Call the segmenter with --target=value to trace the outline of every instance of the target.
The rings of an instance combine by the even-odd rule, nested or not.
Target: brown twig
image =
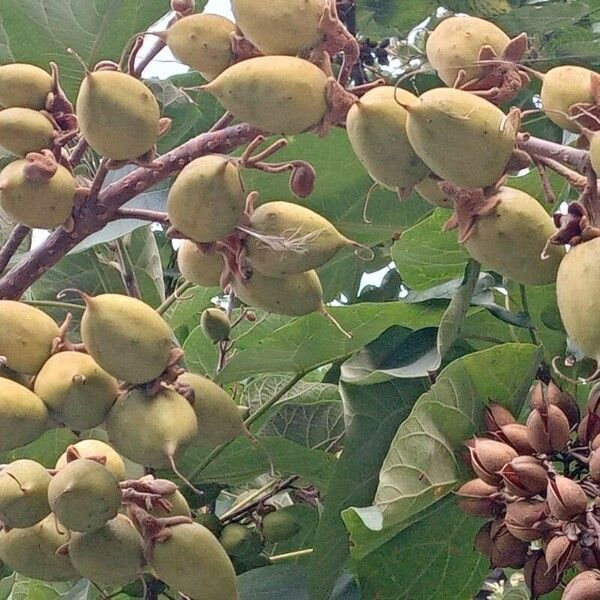
[[[156,38],[152,46],[145,55],[135,66],[130,72],[134,77],[141,77],[145,68],[151,63],[165,46],[165,42],[160,38]],[[177,17],[173,17],[167,24],[167,28],[171,26],[177,19]]]
[[[555,160],[547,157],[537,156],[535,162],[543,165],[546,167],[551,169],[565,179],[574,188],[581,190],[585,187],[586,181],[586,177],[567,167]]]
[[[69,158],[69,162],[72,169],[79,164],[86,152],[89,146],[88,142],[83,138],[81,138],[74,147],[71,152]]]
[[[518,148],[524,151],[532,157],[536,157],[540,156],[556,160],[560,163],[566,164],[573,168],[578,172],[582,174],[586,172],[589,162],[589,157],[587,151],[566,146],[530,136],[527,134],[519,134],[517,142]]]
[[[0,250],[0,275],[4,272],[10,261],[24,240],[31,231],[31,229],[24,225],[16,225],[9,235],[4,245]]]
[[[144,209],[130,208],[120,208],[114,213],[115,220],[120,219],[135,219],[163,224],[164,225],[170,226],[168,214],[164,212]]]

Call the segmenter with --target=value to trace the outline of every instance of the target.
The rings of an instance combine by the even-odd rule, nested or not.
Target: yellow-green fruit
[[[0,378],[0,452],[11,450],[25,445],[35,440],[47,430],[49,416],[47,408],[38,396],[25,387],[8,379]]]
[[[257,128],[276,134],[288,135],[301,133],[319,124],[323,119],[327,111],[326,93],[328,79],[324,72],[308,61],[298,58],[286,56],[265,56],[242,61],[230,67],[203,88],[215,96],[222,105],[239,119]]]
[[[427,176],[414,186],[414,190],[419,194],[419,196],[431,204],[445,208],[451,208],[453,205],[453,201],[449,198],[440,190],[437,179]]]
[[[29,164],[27,160],[21,159],[8,164],[0,173],[0,203],[5,212],[15,221],[33,228],[50,229],[63,224],[71,214],[75,198],[76,183],[72,174],[63,165],[58,165],[57,171],[51,178],[35,182],[24,175],[24,167]]]
[[[74,444],[70,447],[77,458],[92,459],[105,458],[105,468],[119,481],[125,479],[125,466],[122,458],[111,446],[99,440],[91,439],[85,439]],[[58,458],[55,468],[59,470],[63,468],[67,465],[67,451]]]
[[[361,97],[359,101],[353,105],[348,113],[346,124],[347,133],[355,154],[375,181],[390,189],[397,190],[403,194],[410,191],[414,185],[429,173],[429,169],[416,154],[409,143],[406,131],[407,111],[396,102],[411,103],[416,101],[416,97],[408,91],[390,86],[382,86],[371,90]]]
[[[6,108],[13,107],[20,107],[38,110],[45,108],[46,100],[52,89],[52,78],[47,72],[37,66],[21,63],[14,63],[0,66],[0,105]]]
[[[6,300],[0,300],[0,328],[2,332],[0,339],[0,355],[6,359],[6,366],[19,373],[30,374],[36,374],[51,355],[53,342],[60,334],[58,326],[48,315],[36,308],[21,302]]]
[[[596,132],[592,137],[590,142],[589,155],[592,166],[597,175],[600,174],[600,134]]]
[[[170,511],[159,507],[153,507],[146,512],[157,518],[163,518],[180,516],[191,517],[191,510],[185,498],[181,492],[178,490],[170,494],[163,498],[172,504]]]
[[[204,310],[201,316],[201,327],[203,332],[211,341],[216,342],[228,340],[231,329],[231,322],[225,311],[217,308],[211,308]]]
[[[426,52],[429,63],[437,71],[438,75],[446,85],[452,86],[456,80],[460,70],[466,71],[466,80],[472,80],[482,75],[482,66],[474,63],[479,60],[479,54],[482,47],[487,45],[492,47],[500,57],[511,40],[504,32],[491,22],[483,19],[467,16],[453,16],[442,21],[434,30],[427,39]]]
[[[224,526],[220,519],[213,513],[201,513],[196,515],[195,521],[206,528],[217,537],[219,537],[224,528]]]
[[[52,510],[61,523],[72,531],[85,532],[94,531],[116,516],[121,506],[122,496],[117,480],[106,468],[96,461],[85,459],[78,459],[69,463],[56,474],[51,480],[48,491],[48,499]]]
[[[164,387],[151,398],[142,389],[133,389],[117,400],[108,416],[106,427],[110,441],[122,455],[139,464],[159,468],[165,468],[171,466],[173,460],[179,456],[193,439],[197,431],[197,422],[194,410],[188,401],[173,389]]]
[[[254,0],[232,0],[232,10],[238,26],[246,38],[250,40],[263,54],[272,55],[295,55],[318,42],[319,34],[319,25],[327,4],[326,0],[271,0],[267,2],[258,2]]]
[[[407,133],[411,144],[419,156],[435,174],[461,187],[470,188],[486,187],[495,183],[501,176],[514,149],[517,131],[507,120],[506,115],[498,108],[486,100],[465,91],[449,88],[437,88],[425,92],[415,103],[408,105]]]
[[[561,318],[568,335],[579,348],[588,356],[596,360],[600,360],[600,297],[597,292],[597,287],[600,283],[600,262],[598,258],[600,251],[600,238],[596,238],[589,241],[572,247],[563,259],[559,268],[556,283],[557,301]]]
[[[190,15],[180,19],[168,28],[161,36],[175,57],[184,64],[198,71],[208,81],[212,80],[232,64],[234,60],[231,43],[231,36],[236,30],[236,25],[228,19],[219,15],[206,13]]]
[[[551,218],[540,204],[532,197],[526,193],[510,187],[503,187],[491,198],[500,200],[498,206],[488,215],[477,219],[472,235],[465,241],[464,246],[471,256],[486,267],[499,273],[507,278],[526,285],[545,285],[555,281],[558,267],[564,254],[562,246],[550,245],[547,251],[549,258],[543,261],[541,255],[544,251],[548,238],[554,234],[556,230]]]
[[[74,430],[79,431],[93,428],[103,423],[118,394],[118,381],[98,365],[90,355],[80,352],[67,351],[55,354],[46,362],[35,379],[34,391],[48,407],[52,418]]]
[[[159,136],[160,124],[160,112],[157,100],[147,86],[138,79],[122,72],[103,70],[91,73],[87,73],[81,85],[77,99],[76,112],[81,133],[93,149],[103,156],[117,160],[132,160],[142,156],[152,150]]]
[[[12,107],[0,111],[0,145],[9,152],[18,156],[24,156],[31,152],[36,152],[52,147],[55,135],[55,131],[51,121],[40,112],[28,108]]]
[[[183,277],[192,283],[207,287],[216,287],[220,285],[220,278],[225,266],[224,260],[222,255],[215,251],[203,251],[193,242],[189,240],[183,240],[177,254],[177,261],[178,267]]]
[[[592,81],[593,71],[579,66],[565,65],[553,68],[544,75],[540,94],[542,102],[542,107],[547,117],[561,128],[577,133],[581,132],[580,127],[569,118],[569,110],[572,105],[580,103],[596,103],[592,90]]]
[[[47,494],[51,477],[47,469],[38,462],[26,459],[22,459],[13,462],[0,471],[0,522],[7,528],[26,528],[34,525],[46,517],[50,512]]]
[[[252,554],[260,553],[262,544],[257,534],[247,526],[236,523],[229,523],[223,529],[219,537],[219,541],[229,556],[242,557]]]
[[[208,529],[197,523],[181,524],[169,528],[169,536],[154,545],[150,565],[157,577],[178,591],[188,596],[192,600],[238,600],[235,571],[227,554],[213,534]]]
[[[237,166],[226,158],[218,155],[207,155],[194,160],[183,169],[171,186],[167,201],[167,210],[171,224],[182,233],[197,242],[211,242],[230,235],[241,220],[245,207],[246,197]]]
[[[132,384],[143,384],[156,378],[167,368],[172,346],[172,333],[170,327],[156,311],[140,300],[120,294],[104,294],[94,297],[85,296],[86,309],[81,322],[81,337],[87,351],[102,368],[116,378]]]
[[[68,556],[55,552],[62,546],[69,542],[70,536],[68,529],[58,522],[54,514],[50,514],[42,521],[31,527],[20,529],[11,529],[8,533],[4,530],[0,531],[0,558],[7,566],[25,577],[46,581],[64,581],[77,578],[78,574],[72,565]]]
[[[119,587],[132,582],[141,576],[144,568],[143,541],[141,536],[128,517],[120,514],[95,531],[84,533],[74,533],[69,544],[69,556],[74,567],[81,576],[100,586],[113,587]]]
[[[317,274],[314,270],[281,278],[270,278],[255,272],[249,280],[242,282],[236,279],[232,283],[232,287],[237,297],[247,305],[273,313],[290,316],[300,316],[323,311],[323,290]]]
[[[246,434],[242,418],[235,403],[229,394],[216,384],[206,378],[199,375],[186,372],[178,377],[178,382],[191,386],[194,392],[195,398],[193,407],[197,418],[198,426],[197,434],[192,441],[193,445],[211,449]]]
[[[267,514],[263,518],[261,524],[262,533],[266,541],[273,543],[278,543],[286,540],[292,537],[298,533],[300,529],[299,523],[291,512],[284,508]]]
[[[326,219],[310,209],[288,202],[274,201],[263,204],[254,211],[250,219],[250,228],[260,235],[249,236],[246,241],[249,262],[256,271],[268,277],[282,277],[306,272],[321,266],[333,257],[342,248],[356,245],[352,241],[345,237]],[[274,238],[270,243],[277,242],[277,250],[271,246],[267,237]]]

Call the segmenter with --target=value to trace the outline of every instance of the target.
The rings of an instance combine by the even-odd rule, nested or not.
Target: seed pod
[[[589,155],[591,164],[596,174],[600,173],[600,135],[596,134],[592,136],[590,142]]]
[[[509,532],[502,518],[497,518],[493,523],[491,529],[492,550],[490,560],[492,566],[496,568],[503,568],[510,567],[519,569],[523,567],[525,563],[529,547],[529,543],[517,539]]]
[[[289,202],[273,201],[262,205],[253,212],[250,219],[250,228],[257,234],[248,236],[246,242],[249,264],[257,271],[267,277],[279,278],[306,272],[324,265],[340,250],[345,247],[358,247],[356,243],[342,235],[328,220],[311,210]]]
[[[462,511],[468,514],[479,517],[494,517],[501,513],[503,509],[503,505],[497,500],[492,497],[500,492],[497,487],[489,484],[479,478],[468,481],[464,484],[455,492],[458,497],[459,495],[458,504]]]
[[[491,402],[485,407],[484,417],[486,429],[488,432],[493,433],[499,431],[502,426],[516,423],[516,420],[507,408],[501,405],[493,402]]]
[[[197,433],[197,420],[193,409],[186,399],[171,388],[163,387],[155,396],[148,396],[142,389],[134,388],[117,400],[110,413],[106,422],[106,428],[110,441],[122,455],[139,464],[160,468],[171,467]]]
[[[165,31],[158,33],[178,61],[198,71],[209,82],[234,63],[234,56],[231,44],[231,36],[236,30],[236,25],[228,19],[216,14],[201,13],[190,15],[178,20]]]
[[[407,128],[408,138],[416,153],[434,173],[460,187],[471,188],[487,187],[494,184],[502,175],[515,146],[517,130],[507,121],[506,114],[486,100],[463,90],[447,88],[437,88],[424,92],[416,102],[403,106],[408,111]],[[461,152],[454,152],[455,148],[460,148]]]
[[[262,518],[261,525],[261,531],[264,538],[267,542],[273,543],[277,543],[285,541],[295,536],[300,530],[300,525],[292,512],[289,507],[277,510],[267,514]]]
[[[215,383],[202,376],[186,372],[179,376],[178,382],[191,386],[194,392],[195,400],[193,404],[193,409],[196,415],[198,425],[197,432],[191,443],[196,446],[211,450],[240,436],[248,435],[237,406],[229,394]]]
[[[207,155],[194,160],[186,166],[176,178],[170,189],[167,201],[167,209],[171,224],[179,231],[197,242],[211,242],[225,237],[231,234],[240,222],[244,213],[246,197],[237,167],[228,159],[218,155]]]
[[[407,91],[389,86],[382,86],[370,90],[353,105],[348,113],[346,121],[346,130],[355,154],[375,181],[392,190],[397,190],[403,195],[410,192],[415,185],[429,174],[429,169],[416,154],[410,145],[406,131],[407,112],[396,100],[405,103],[412,103],[417,100],[416,96]]]
[[[583,416],[577,430],[578,434],[578,440],[585,445],[595,440],[600,434],[600,416],[588,410],[588,413]]]
[[[170,327],[155,310],[140,300],[119,294],[103,294],[93,297],[82,294],[86,304],[86,309],[81,322],[81,337],[87,351],[99,366],[118,379],[134,384],[146,383],[158,377],[167,368],[172,346],[172,333]]]
[[[544,551],[546,561],[548,565],[548,571],[554,570],[559,575],[578,561],[579,561],[582,555],[581,548],[577,541],[571,541],[567,535],[559,535],[554,537],[548,542]]]
[[[41,110],[45,108],[47,96],[52,90],[52,78],[46,71],[34,65],[21,63],[14,63],[0,66],[0,105],[6,108],[13,107],[29,108],[35,110]]]
[[[80,575],[100,586],[119,587],[132,582],[141,576],[144,568],[143,541],[141,536],[127,516],[119,514],[100,528],[88,533],[73,533],[68,549],[69,558],[77,571]]]
[[[91,356],[80,352],[67,351],[52,355],[35,378],[34,391],[48,407],[52,418],[76,431],[91,429],[103,423],[118,394],[118,382],[98,365]]]
[[[55,134],[54,128],[50,120],[38,111],[26,108],[12,107],[0,111],[0,145],[9,152],[18,156],[24,157],[31,152],[39,152],[52,147]]]
[[[487,483],[491,485],[498,485],[502,479],[499,472],[505,465],[518,456],[516,451],[511,447],[503,443],[483,438],[473,438],[466,443],[470,453],[471,461],[471,465],[476,474]]]
[[[596,569],[592,570],[587,570],[577,575],[569,582],[565,588],[562,596],[562,600],[595,600],[600,597],[600,571]]]
[[[585,493],[578,483],[564,476],[558,475],[549,477],[546,496],[549,510],[552,516],[558,519],[567,520],[571,519],[585,512],[588,500]]]
[[[48,471],[39,463],[31,460],[24,459],[13,462],[0,471],[0,521],[6,528],[26,528],[34,525],[46,517],[50,512],[47,495],[49,485],[51,477]]]
[[[187,501],[181,492],[178,490],[165,496],[163,498],[171,504],[170,511],[160,507],[153,507],[147,511],[149,514],[157,518],[165,518],[181,516],[186,517],[191,517],[191,510]]]
[[[48,426],[49,415],[46,406],[35,394],[25,387],[8,379],[0,378],[0,452],[8,451],[25,445],[35,440],[45,432]]]
[[[326,92],[328,84],[328,79],[324,72],[308,61],[298,58],[286,56],[266,56],[245,60],[230,67],[203,88],[210,93],[229,111],[239,119],[253,126],[274,134],[291,135],[306,131],[321,123],[327,112]]]
[[[175,525],[168,528],[169,535],[156,541],[153,547],[150,565],[157,577],[178,591],[195,600],[238,600],[235,571],[227,554],[218,541],[209,530],[197,523]]]
[[[472,234],[464,242],[464,247],[475,260],[517,282],[527,285],[544,285],[555,281],[561,259],[565,254],[562,246],[553,245],[547,249],[548,258],[543,260],[541,256],[547,244],[547,239],[556,232],[552,219],[538,201],[528,194],[514,188],[503,187],[490,197],[490,201],[499,201],[498,205],[488,215],[477,218]]]
[[[432,67],[437,71],[438,75],[447,86],[453,86],[461,69],[465,71],[467,81],[478,78],[482,75],[482,66],[476,64],[482,47],[487,46],[491,47],[499,57],[503,54],[510,41],[509,37],[500,29],[490,21],[470,16],[453,16],[442,21],[427,38],[426,49],[427,58]]]
[[[559,578],[555,569],[549,570],[543,551],[538,550],[531,553],[525,564],[524,571],[525,582],[531,593],[532,599],[534,600],[550,592],[556,588],[559,582]]]
[[[600,568],[600,552],[593,546],[589,548],[583,547],[581,550],[581,558],[579,563],[579,567],[583,570],[588,569],[596,569]]]
[[[589,470],[589,474],[592,480],[597,483],[600,483],[600,449],[595,449],[590,453],[588,466]]]
[[[226,312],[217,308],[210,308],[203,311],[201,317],[201,327],[203,332],[209,339],[215,343],[229,339],[229,335],[231,330],[231,322]]]
[[[159,136],[160,124],[160,112],[157,100],[147,86],[138,79],[125,73],[107,70],[93,72],[88,72],[82,82],[76,102],[76,112],[81,133],[93,149],[105,157],[117,160],[132,160],[140,157],[152,150]]]
[[[528,497],[543,493],[546,489],[548,481],[548,475],[546,469],[539,460],[531,456],[518,456],[502,468],[500,472],[505,486],[508,493],[522,497]]]
[[[569,441],[570,435],[570,429],[567,417],[559,408],[554,405],[548,403],[532,410],[527,420],[527,428],[528,440],[531,445],[537,452],[546,453],[563,450]]]
[[[513,423],[504,426],[503,425],[499,432],[492,434],[498,440],[508,444],[514,448],[520,454],[533,454],[534,450],[528,440],[528,430],[526,426],[518,423]]]
[[[223,524],[217,516],[213,513],[200,513],[195,516],[195,521],[201,525],[207,528],[214,536],[218,538],[221,534],[224,528]]]
[[[545,502],[532,500],[520,500],[507,505],[505,520],[506,527],[511,534],[518,539],[529,542],[537,540],[541,538],[544,532],[543,530],[547,507]]]
[[[121,506],[122,496],[117,480],[104,466],[92,460],[80,459],[69,463],[52,478],[48,491],[48,499],[52,510],[61,523],[73,531],[83,532],[94,531],[116,516]]]
[[[65,581],[78,578],[78,574],[73,567],[68,557],[62,554],[58,554],[57,550],[70,540],[70,532],[58,522],[54,514],[50,514],[43,520],[32,527],[0,531],[0,558],[7,566],[25,577],[46,581]]]
[[[445,208],[452,208],[454,204],[453,200],[447,197],[441,190],[438,184],[441,180],[434,178],[431,176],[427,176],[414,186],[414,191],[423,199],[433,205]]]
[[[493,550],[493,542],[491,536],[491,534],[493,523],[491,521],[484,524],[477,533],[474,539],[474,547],[479,553],[491,558]]]
[[[234,556],[239,558],[259,553],[261,549],[261,545],[260,540],[255,532],[246,526],[236,523],[231,523],[224,526],[220,535],[219,540],[224,549],[230,556]]]
[[[220,285],[220,281],[221,275],[225,267],[223,256],[219,252],[208,250],[204,251],[196,244],[190,240],[183,240],[177,254],[177,261],[178,267],[183,277],[192,283],[207,287],[216,287]]]
[[[564,412],[567,417],[572,428],[580,422],[580,413],[578,405],[572,397],[567,393],[562,391],[554,382],[550,381],[547,387],[540,381],[532,388],[530,402],[532,408],[538,408],[546,401],[557,406]]]
[[[569,65],[562,65],[549,70],[544,76],[540,94],[544,111],[547,117],[561,128],[577,133],[581,130],[579,126],[569,118],[569,110],[572,105],[582,103],[596,103],[592,90],[592,81],[593,71],[579,66]]]
[[[309,163],[303,162],[299,162],[292,170],[289,181],[289,187],[293,194],[299,198],[306,198],[313,192],[315,187],[316,173],[315,169]]]
[[[110,473],[119,481],[125,479],[125,466],[122,458],[111,446],[101,441],[93,439],[84,439],[68,447],[66,451],[58,458],[55,468],[59,470],[65,467],[68,463],[81,458],[94,460],[103,464]]]

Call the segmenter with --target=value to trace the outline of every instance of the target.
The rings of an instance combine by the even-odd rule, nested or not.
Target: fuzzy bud
[[[295,161],[290,178],[289,183],[290,190],[299,198],[306,198],[313,192],[315,184],[316,174],[315,169],[309,163],[302,161]]]
[[[543,551],[539,550],[530,554],[526,561],[523,574],[527,586],[531,593],[532,600],[544,595],[549,593],[557,587],[559,580],[555,569],[549,570]]]
[[[480,517],[492,517],[496,516],[502,512],[503,507],[501,503],[494,499],[494,495],[498,494],[498,488],[487,483],[480,479],[474,479],[462,485],[456,493],[459,497],[458,504],[462,511],[473,516]]]
[[[540,461],[531,456],[518,456],[500,470],[500,474],[503,480],[507,492],[513,495],[524,497],[528,497],[543,493],[547,489],[548,478],[547,471]]]
[[[498,485],[501,481],[501,477],[499,473],[503,466],[518,456],[517,452],[507,444],[483,438],[474,438],[466,442],[470,453],[471,465],[477,476],[490,485]]]
[[[519,454],[533,454],[535,451],[529,442],[528,438],[527,427],[522,424],[515,423],[502,426],[499,430],[491,434],[497,439],[512,446]]]
[[[587,507],[587,497],[585,493],[578,483],[567,477],[559,475],[549,476],[546,496],[549,510],[552,516],[558,519],[564,520],[568,520],[584,513]]]
[[[586,570],[574,577],[567,585],[562,596],[562,600],[595,600],[600,597],[600,571],[596,570]]]
[[[516,423],[516,419],[512,415],[506,408],[499,404],[491,402],[485,407],[484,417],[486,430],[491,433],[499,431],[502,426]]]
[[[580,559],[582,555],[581,549],[577,541],[573,541],[566,535],[558,535],[550,540],[547,544],[545,550],[545,557],[548,565],[548,569],[555,569],[558,576]]]
[[[570,438],[570,428],[568,420],[564,413],[557,407],[549,403],[545,403],[531,411],[527,421],[527,428],[528,440],[531,445],[537,452],[544,453],[550,453],[554,451],[559,451],[565,448]]]
[[[529,544],[514,537],[508,530],[503,519],[499,518],[493,522],[490,532],[492,543],[492,548],[490,558],[491,566],[498,568],[504,568],[511,567],[517,569],[523,567],[526,560]]]
[[[193,13],[195,9],[195,0],[171,0],[171,8],[172,10],[181,14],[185,16]]]
[[[508,530],[515,538],[524,541],[534,541],[540,539],[542,536],[547,507],[545,502],[530,500],[519,500],[508,505],[506,510],[505,523]]]

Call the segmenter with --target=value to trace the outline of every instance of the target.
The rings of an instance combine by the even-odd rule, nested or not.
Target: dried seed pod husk
[[[582,555],[581,548],[577,541],[570,540],[568,536],[563,534],[553,537],[546,545],[544,550],[545,556],[549,571],[554,569],[557,574],[561,574],[575,563],[580,560]]]
[[[549,402],[560,408],[566,415],[571,428],[575,427],[580,421],[580,410],[574,398],[569,394],[561,390],[552,380],[548,385],[548,392],[547,397]]]
[[[591,164],[597,175],[600,171],[600,135],[596,134],[592,136],[590,142],[589,155]]]
[[[508,531],[503,518],[497,518],[493,523],[491,528],[492,550],[490,560],[492,566],[498,568],[503,568],[510,567],[518,569],[523,567],[525,563],[529,547],[529,543],[516,538]]]
[[[13,107],[0,110],[0,146],[12,154],[23,157],[32,152],[39,152],[44,149],[52,148],[55,135],[55,130],[50,120],[39,112],[28,108]]]
[[[501,427],[500,431],[491,434],[497,439],[510,445],[520,454],[533,454],[535,451],[529,442],[528,437],[528,431],[525,425],[517,423],[512,423]]]
[[[523,497],[528,497],[543,493],[546,490],[548,481],[548,474],[547,470],[538,459],[532,456],[518,456],[502,468],[500,472],[507,491],[511,494]]]
[[[183,277],[192,283],[206,287],[219,287],[222,273],[225,267],[223,256],[217,251],[209,249],[203,249],[197,244],[190,240],[182,240],[181,246],[179,247],[177,255],[177,265]]]
[[[488,432],[493,433],[499,431],[502,426],[516,423],[517,421],[507,408],[499,404],[491,402],[486,405],[484,415],[485,425]]]
[[[13,107],[21,107],[36,110],[41,110],[45,108],[47,98],[52,90],[52,77],[44,70],[34,65],[22,63],[14,63],[0,66],[0,105],[6,108]]]
[[[600,569],[600,551],[594,546],[590,547],[583,547],[580,562],[581,570]]]
[[[562,596],[562,600],[595,600],[600,597],[600,571],[596,569],[584,571],[575,576],[566,586]]]
[[[493,550],[493,543],[491,535],[493,523],[491,521],[484,524],[479,530],[475,536],[474,541],[474,547],[479,553],[491,558]]]
[[[520,500],[509,504],[506,510],[505,523],[508,530],[514,537],[523,541],[534,541],[540,539],[544,532],[544,524],[547,507],[545,502],[533,500]]]
[[[591,479],[597,483],[600,483],[600,450],[598,447],[590,453],[588,466]]]
[[[466,443],[470,453],[472,467],[475,472],[482,480],[491,485],[498,485],[502,479],[499,472],[505,465],[518,456],[517,452],[510,446],[501,442],[496,441],[483,438],[473,438]]]
[[[79,441],[74,444],[69,446],[65,452],[59,457],[56,463],[55,467],[58,471],[63,468],[70,462],[79,458],[91,459],[101,463],[109,470],[118,481],[125,479],[125,466],[122,458],[111,446],[104,442],[94,439],[85,439]]]
[[[557,475],[549,477],[546,496],[549,511],[551,515],[558,519],[568,520],[584,513],[587,507],[588,498],[579,484],[571,479],[561,475]]]
[[[538,550],[531,553],[525,564],[524,571],[525,582],[534,600],[552,591],[558,586],[559,578],[555,569],[549,570],[543,551]]]
[[[589,408],[588,411],[581,420],[577,429],[577,437],[580,442],[585,445],[591,443],[593,444],[600,434],[600,415],[589,411]]]
[[[528,440],[530,444],[537,452],[546,453],[563,450],[569,441],[570,437],[570,428],[568,420],[564,413],[556,406],[548,403],[532,410],[527,420],[527,428]]]
[[[459,495],[458,504],[461,509],[468,514],[480,517],[493,517],[499,515],[503,509],[503,504],[493,497],[500,491],[497,487],[489,484],[478,478],[469,481],[464,484],[455,492],[458,497]]]

